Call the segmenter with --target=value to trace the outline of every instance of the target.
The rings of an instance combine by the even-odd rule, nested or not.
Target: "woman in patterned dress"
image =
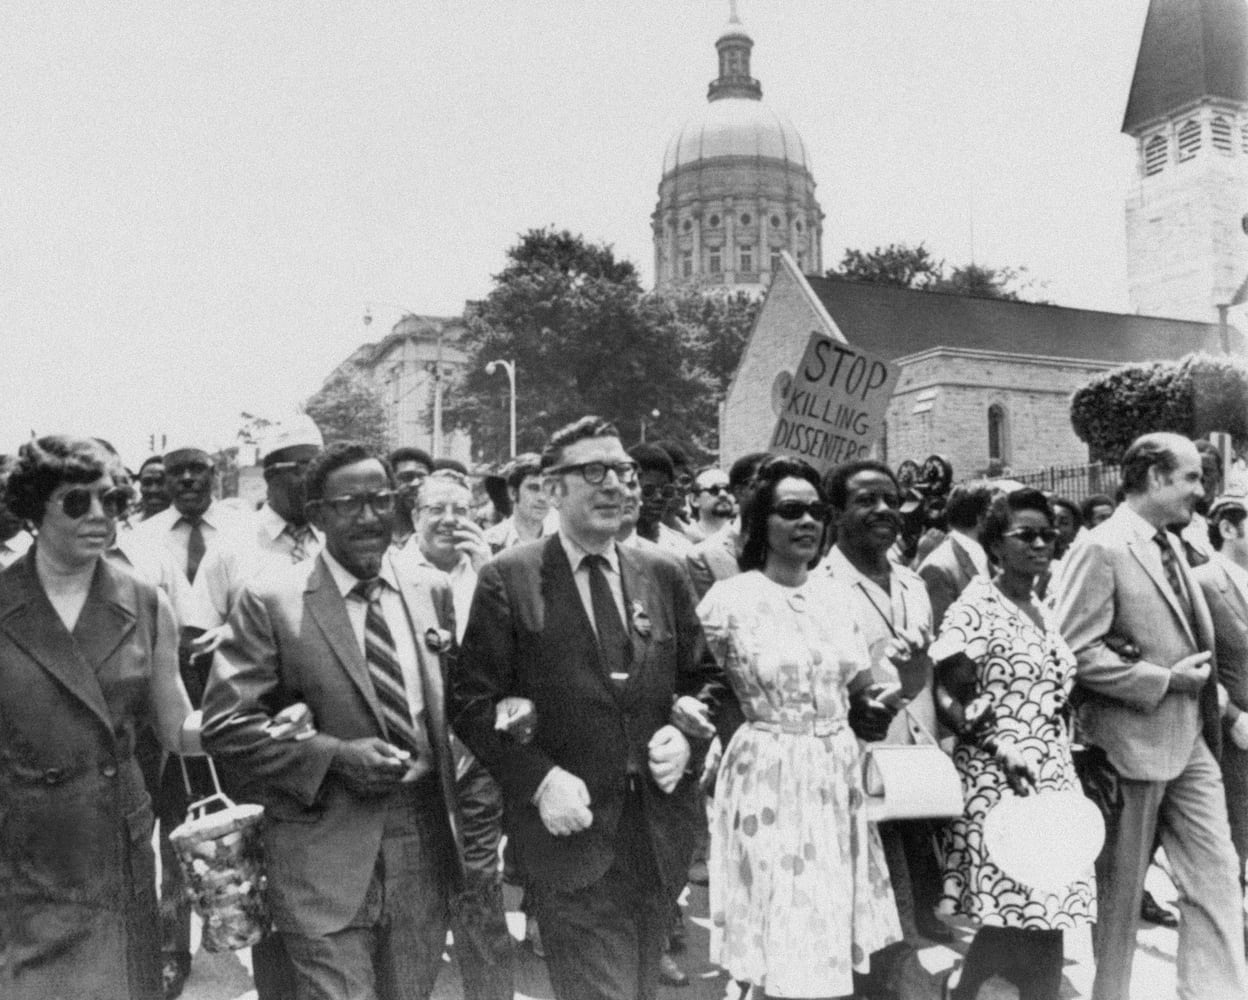
[[[1035,889],[1014,881],[995,864],[983,841],[984,818],[1007,792],[1079,790],[1072,760],[1066,707],[1074,681],[1075,659],[1032,587],[1051,561],[1056,534],[1051,506],[1040,492],[1024,488],[996,498],[988,510],[982,541],[998,568],[993,581],[977,577],[947,612],[940,637],[928,651],[937,665],[937,701],[958,737],[953,759],[961,775],[966,804],[964,814],[945,827],[942,846],[946,865],[942,910],[964,914],[980,926],[965,959],[957,987],[945,995],[969,1000],[992,974],[1000,974],[1018,984],[1021,1000],[1057,1000],[1062,980],[1063,931],[1095,920],[1095,890],[1090,873],[1057,893]]]
[[[724,750],[714,802],[710,872],[713,957],[739,982],[754,984],[767,997],[831,997],[853,993],[853,969],[865,970],[869,955],[901,937],[880,840],[863,813],[860,751],[855,732],[879,740],[894,714],[870,679],[868,650],[851,613],[852,598],[827,576],[808,572],[819,558],[829,510],[819,494],[818,476],[807,463],[778,457],[760,467],[757,490],[744,515],[743,574],[715,584],[698,608],[711,649],[726,671],[746,720]]]

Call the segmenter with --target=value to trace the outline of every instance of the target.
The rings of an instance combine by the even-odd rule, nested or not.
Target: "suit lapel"
[[[367,703],[381,731],[385,733],[385,727],[371,679],[347,611],[345,601],[322,557],[318,556],[309,577],[304,597],[309,613],[323,634],[330,648]]]
[[[427,589],[404,574],[397,560],[391,559],[390,563],[397,580],[409,630],[413,639],[421,682],[426,721],[435,750],[437,745],[432,736],[446,732],[445,695],[440,656],[426,647],[421,623],[428,623],[425,628],[441,626]]]
[[[1233,580],[1225,568],[1219,566],[1217,587],[1222,594],[1225,602],[1244,625],[1248,627],[1248,601],[1241,589]]]
[[[643,614],[651,619],[651,627],[653,627],[653,615],[657,605],[649,576],[642,569],[637,554],[633,551],[617,546],[626,613],[624,622],[632,644],[632,664],[625,690],[630,691],[635,688],[648,667],[652,646],[649,635],[645,635],[638,627],[637,619]]]
[[[1192,625],[1167,580],[1161,564],[1160,554],[1152,542],[1143,540],[1133,534],[1127,540],[1128,548],[1157,588],[1190,638],[1195,641],[1196,637],[1192,629]],[[1180,567],[1179,571],[1193,600],[1193,609],[1197,608],[1190,574],[1186,573],[1184,568]],[[1182,559],[1181,555],[1175,554],[1176,561]],[[1207,607],[1204,613],[1207,619]]]
[[[125,580],[102,559],[98,564],[92,586],[92,592],[83,608],[74,630],[74,639],[81,652],[96,672],[130,636],[134,629],[138,614],[136,589],[130,581]]]
[[[20,582],[15,598],[0,610],[0,628],[42,668],[89,708],[111,731],[113,723],[95,669],[96,663],[90,662],[78,643],[65,627],[38,580],[35,568],[35,550],[33,546],[22,560],[22,567],[16,575]],[[101,600],[103,560],[97,566],[82,613],[89,621],[98,611],[91,606]],[[109,640],[99,639],[91,647],[95,654],[107,645],[109,654],[116,645],[108,646]],[[111,619],[115,612],[107,609],[98,612],[101,620]],[[80,616],[79,624],[85,624]]]

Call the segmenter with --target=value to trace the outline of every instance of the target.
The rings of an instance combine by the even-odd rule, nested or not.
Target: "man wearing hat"
[[[1248,860],[1248,533],[1245,529],[1248,518],[1248,484],[1238,484],[1234,491],[1216,498],[1207,515],[1209,540],[1214,551],[1213,559],[1193,570],[1208,604],[1213,623],[1222,712],[1223,740],[1220,763],[1225,789],[1232,840],[1238,856],[1241,885]]]

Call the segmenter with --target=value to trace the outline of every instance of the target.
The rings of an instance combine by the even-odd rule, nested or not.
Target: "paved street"
[[[689,945],[679,961],[692,980],[689,988],[664,988],[661,993],[665,1000],[723,1000],[727,979],[706,960],[708,940],[706,889],[691,886],[686,911]],[[220,955],[197,953],[184,996],[188,1000],[255,1000],[250,977],[248,952]],[[1168,1000],[1174,996],[1175,952],[1178,932],[1142,924],[1134,974],[1133,1000]],[[1090,941],[1086,931],[1067,936],[1066,948],[1067,958],[1063,1000],[1089,996],[1092,976]],[[522,1000],[550,1000],[552,995],[544,964],[519,945],[516,996]],[[934,974],[951,966],[965,951],[971,936],[969,928],[958,928],[958,939],[952,948],[932,945],[919,953],[924,966]],[[434,994],[435,1000],[459,1000],[463,996],[454,962],[447,961]],[[981,1000],[1003,1000],[1017,996],[1009,984],[993,980],[980,992]],[[1174,890],[1155,869],[1150,874],[1150,887],[1161,902],[1171,902]],[[508,915],[515,937],[523,935],[523,916],[512,909]],[[514,890],[508,889],[508,905],[513,908],[518,898]]]

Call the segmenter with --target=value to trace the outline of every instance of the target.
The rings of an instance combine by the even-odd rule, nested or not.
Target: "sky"
[[[0,12],[0,299],[0,449],[13,449],[33,431],[107,436],[133,467],[145,457],[149,435],[216,446],[232,444],[243,411],[275,419],[290,414],[360,342],[380,339],[405,310],[450,317],[487,292],[519,234],[541,225],[571,229],[637,263],[648,286],[654,277],[650,224],[666,140],[699,107],[717,70],[714,41],[728,20],[728,0],[444,0],[440,3],[346,2],[55,3],[9,0]],[[788,116],[804,139],[824,211],[824,267],[837,264],[846,248],[920,242],[952,264],[1027,267],[1032,296],[1069,306],[1118,311],[1127,309],[1123,207],[1133,173],[1134,143],[1119,132],[1147,5],[1143,0],[740,0],[741,19],[755,40],[752,67],[769,105]]]

